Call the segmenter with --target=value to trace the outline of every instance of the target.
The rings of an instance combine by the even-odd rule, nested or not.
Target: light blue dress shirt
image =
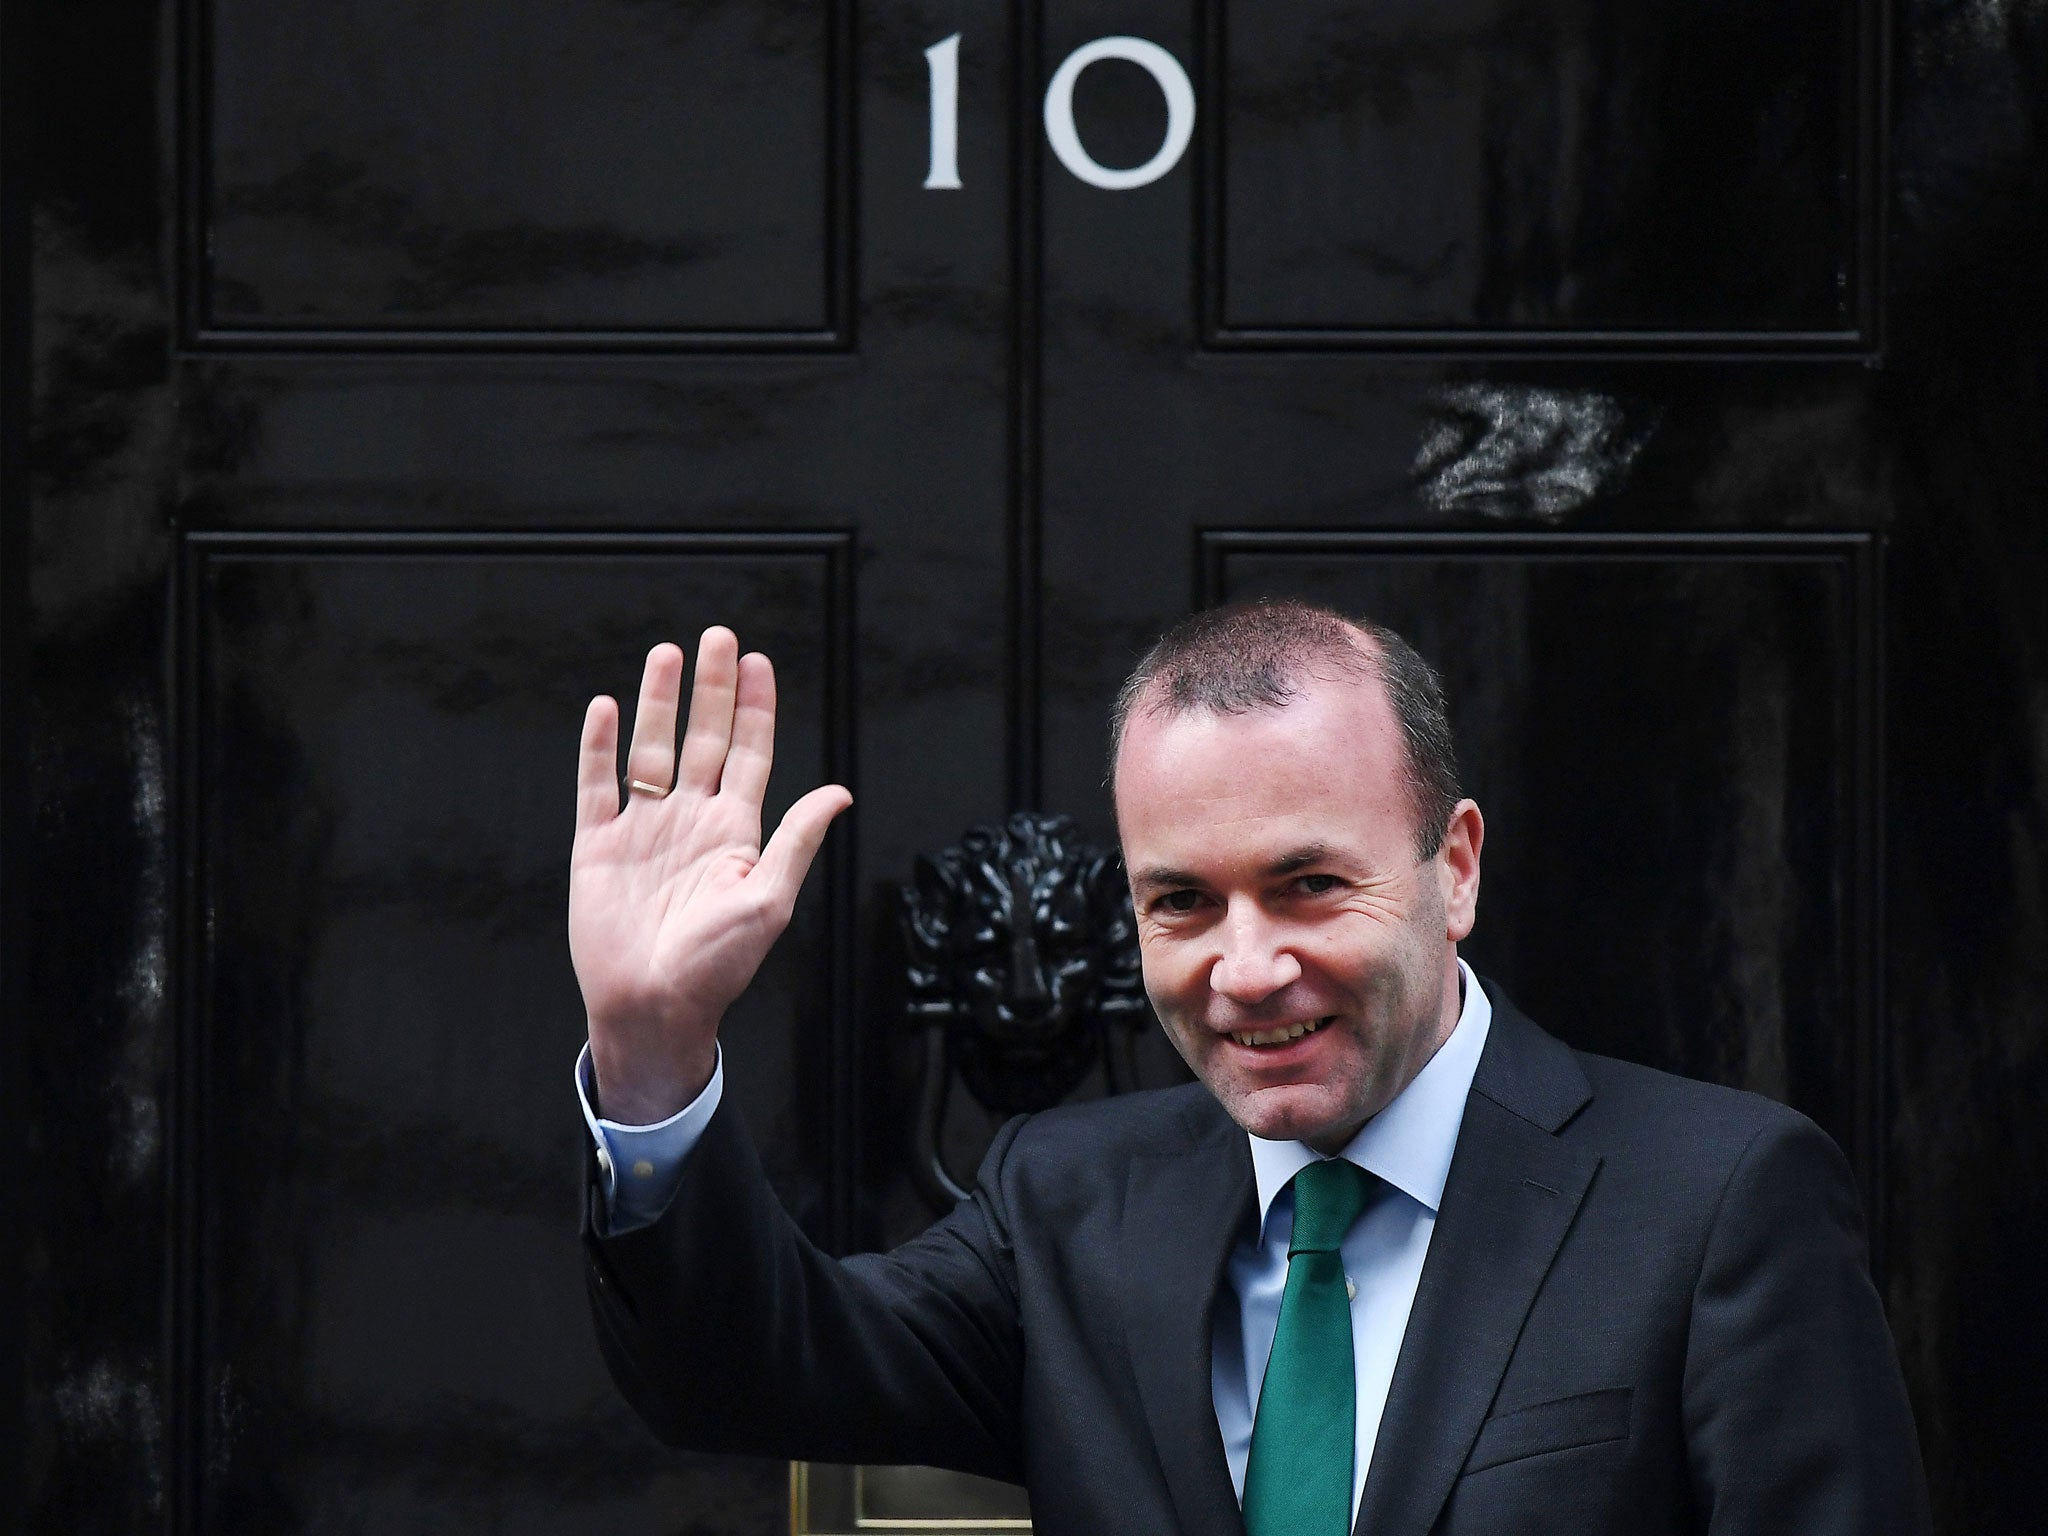
[[[1469,1091],[1490,1025],[1491,1005],[1470,969],[1459,960],[1462,1008],[1453,1032],[1416,1077],[1338,1154],[1377,1175],[1384,1184],[1348,1233],[1340,1250],[1350,1288],[1357,1395],[1352,1510],[1355,1519],[1396,1363],[1436,1220]],[[1212,1398],[1234,1488],[1241,1499],[1258,1394],[1275,1333],[1285,1281],[1293,1214],[1292,1176],[1320,1155],[1303,1144],[1250,1138],[1261,1220],[1258,1237],[1237,1247],[1228,1263],[1229,1292],[1218,1299],[1212,1342]],[[690,1105],[655,1126],[633,1127],[599,1118],[592,1112],[587,1045],[575,1070],[579,1099],[594,1138],[613,1232],[632,1230],[656,1220],[681,1181],[684,1162],[723,1096],[722,1054],[706,1089]]]

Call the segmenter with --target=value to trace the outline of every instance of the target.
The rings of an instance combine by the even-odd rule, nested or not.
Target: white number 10
[[[1084,183],[1108,190],[1128,190],[1147,185],[1167,175],[1184,155],[1193,133],[1196,101],[1189,78],[1175,57],[1155,43],[1135,37],[1111,35],[1086,43],[1069,54],[1052,76],[1043,101],[1043,121],[1048,143],[1064,167]],[[1110,57],[1137,64],[1153,76],[1165,99],[1168,120],[1163,143],[1151,159],[1133,169],[1103,167],[1081,144],[1073,113],[1073,93],[1080,74],[1091,64]],[[962,188],[958,166],[958,65],[961,34],[956,33],[925,50],[930,83],[930,160],[925,189],[956,190]]]

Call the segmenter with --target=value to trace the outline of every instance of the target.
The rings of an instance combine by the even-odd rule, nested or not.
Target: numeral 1
[[[958,58],[961,34],[956,33],[925,50],[930,84],[930,167],[923,185],[925,189],[959,190],[962,186],[958,169]]]

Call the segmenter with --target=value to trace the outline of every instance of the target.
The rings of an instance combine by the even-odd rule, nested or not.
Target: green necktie
[[[1339,1247],[1364,1206],[1374,1177],[1343,1158],[1310,1163],[1294,1176],[1295,1206],[1287,1276],[1275,1337],[1260,1391],[1244,1487],[1243,1514],[1247,1536],[1346,1536],[1350,1526],[1356,1391],[1349,1298]]]

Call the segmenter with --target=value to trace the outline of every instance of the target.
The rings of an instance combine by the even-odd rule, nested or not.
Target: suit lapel
[[[1495,1017],[1467,1106],[1427,1259],[1405,1333],[1355,1527],[1358,1536],[1424,1536],[1434,1522],[1486,1416],[1531,1305],[1589,1186],[1600,1160],[1564,1143],[1554,1134],[1591,1095],[1571,1054],[1490,989]]]
[[[1225,1457],[1211,1393],[1212,1314],[1232,1247],[1256,1212],[1252,1166],[1244,1134],[1208,1100],[1192,1145],[1139,1156],[1130,1167],[1124,1210],[1121,1296],[1129,1350],[1157,1453],[1186,1536],[1243,1536],[1242,1519]]]

